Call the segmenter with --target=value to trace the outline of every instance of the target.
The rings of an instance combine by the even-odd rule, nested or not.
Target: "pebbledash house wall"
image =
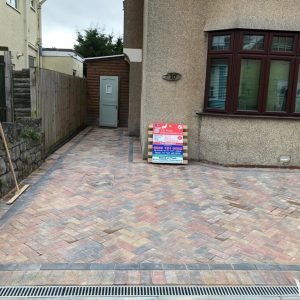
[[[143,36],[143,22],[144,0],[126,0],[124,3],[124,52],[130,65],[129,90],[129,102],[128,131],[131,136],[139,136],[140,132],[141,106],[141,93],[142,71],[142,58]]]
[[[292,158],[288,166],[300,166],[300,119],[276,118],[258,118],[202,115],[204,105],[208,36],[209,31],[241,28],[263,30],[300,31],[300,1],[294,0],[283,1],[279,0],[216,0],[212,1],[202,0],[144,0],[143,55],[141,109],[141,121],[140,134],[145,158],[147,151],[147,137],[146,132],[149,124],[158,121],[182,123],[189,125],[189,158],[195,160],[201,160],[228,165],[282,166],[278,159],[282,155],[287,155]],[[169,82],[162,79],[162,75],[168,72],[177,72],[182,74],[182,79],[176,82]]]

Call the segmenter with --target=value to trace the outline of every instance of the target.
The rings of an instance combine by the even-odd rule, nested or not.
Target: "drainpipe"
[[[24,50],[25,68],[29,68],[28,50],[28,16],[28,9],[29,5],[28,0],[26,0],[23,2],[25,6],[24,13],[25,11],[24,18],[24,40],[25,48]]]
[[[38,12],[38,27],[39,37],[38,41],[39,57],[39,62],[38,67],[41,68],[42,68],[42,5],[48,0],[38,0],[38,8],[37,6]]]

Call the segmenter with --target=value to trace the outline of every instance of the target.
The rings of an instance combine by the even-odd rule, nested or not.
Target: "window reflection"
[[[268,91],[267,104],[267,111],[276,112],[282,111],[282,112],[286,111],[287,98],[288,94],[289,77],[290,69],[290,62],[288,61],[273,60],[271,63],[269,81]]]
[[[212,50],[228,50],[230,47],[230,35],[223,35],[221,36],[213,36],[212,41]]]
[[[221,109],[225,109],[225,105],[227,92],[228,68],[229,68],[228,60],[226,59],[213,59],[211,63],[210,83],[209,88],[208,103],[208,107],[210,108]]]
[[[258,108],[259,85],[260,81],[261,67],[261,60],[249,59],[242,59],[241,64],[240,82],[239,86],[238,109],[241,110],[257,110]]]

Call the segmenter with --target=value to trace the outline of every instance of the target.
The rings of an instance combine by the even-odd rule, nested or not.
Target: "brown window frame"
[[[294,117],[300,117],[300,112],[296,112],[296,103],[297,83],[300,64],[300,33],[293,32],[271,31],[245,30],[228,30],[226,31],[218,31],[210,32],[208,36],[208,46],[207,63],[205,88],[204,111],[208,113],[246,115]],[[262,66],[261,70],[257,110],[239,110],[238,106],[239,84],[240,80],[241,64],[242,59],[256,59],[261,60]],[[272,112],[266,111],[267,100],[271,60],[286,60],[290,61],[290,69],[288,90],[286,111],[276,111]],[[218,58],[223,59],[225,58],[229,60],[229,67],[225,108],[224,110],[208,107],[209,90],[211,70],[211,61]],[[294,44],[292,52],[281,52],[272,51],[272,41],[274,36],[294,37]],[[264,35],[264,45],[263,50],[253,50],[243,49],[243,45],[244,35]],[[230,35],[230,45],[229,50],[212,50],[212,40],[214,36],[221,36],[223,35]]]
[[[296,82],[292,91],[292,99],[291,106],[295,108],[296,110],[296,103],[297,85],[297,81],[298,77],[300,80],[300,57],[295,59],[297,60],[296,61],[294,70],[294,74]],[[300,115],[300,111],[298,112],[295,111],[294,115]]]

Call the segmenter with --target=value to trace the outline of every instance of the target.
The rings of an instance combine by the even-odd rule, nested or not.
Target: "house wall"
[[[87,65],[87,73],[88,95],[88,124],[99,125],[99,118],[100,80],[100,76],[119,76],[119,126],[124,127],[128,126],[129,95],[129,67],[128,63],[124,59],[124,57],[117,57],[115,58],[103,59],[95,60],[97,59],[88,60],[86,61]]]
[[[265,1],[257,0],[231,0],[221,1],[223,0],[205,1],[201,0],[198,2],[205,2],[207,10],[206,20],[204,30],[209,31],[235,28],[275,30],[283,30],[300,31],[299,14],[300,2],[297,0],[263,0]]]
[[[147,151],[147,138],[146,131],[149,124],[156,121],[175,122],[181,122],[189,125],[189,154],[191,159],[204,160],[225,164],[248,165],[279,165],[279,155],[292,155],[291,165],[300,166],[300,152],[299,121],[291,120],[275,120],[252,118],[236,118],[209,116],[199,117],[196,112],[203,112],[206,71],[208,31],[219,29],[246,28],[255,29],[300,31],[300,2],[295,0],[282,1],[278,0],[229,0],[225,1],[217,0],[212,1],[196,0],[145,0],[144,17],[144,33],[143,56],[141,114],[141,137],[145,158]],[[177,72],[182,74],[182,80],[175,82],[168,82],[163,80],[161,76],[167,72]]]
[[[129,110],[128,133],[133,136],[139,136],[140,131],[141,105],[142,59],[143,35],[143,20],[144,0],[124,0],[124,51],[130,63],[130,67]]]
[[[198,143],[199,131],[199,119],[196,114],[203,106],[202,100],[204,96],[204,89],[206,57],[206,35],[203,30],[205,23],[205,5],[201,5],[200,0],[178,0],[174,1],[170,0],[161,1],[157,0],[145,0],[144,27],[143,64],[142,84],[141,119],[141,137],[145,156],[147,151],[146,142],[147,144],[146,135],[148,125],[152,123],[161,121],[166,122],[183,123],[189,125],[189,149],[191,158],[195,159],[199,158],[199,147]],[[168,72],[177,72],[182,74],[182,79],[175,82],[171,82],[163,80],[162,75]]]
[[[70,75],[73,75],[73,70],[76,70],[76,77],[83,77],[83,62],[79,61],[76,59],[72,57],[59,57],[57,56],[53,57],[47,56],[43,56],[42,59],[42,64],[43,68]]]
[[[199,151],[200,159],[206,161],[227,165],[240,165],[281,166],[279,160],[282,155],[291,157],[290,166],[300,166],[300,124],[299,120],[272,119],[248,118],[237,118],[223,117],[203,116],[200,118]]]
[[[17,10],[8,5],[5,0],[0,2],[0,16],[1,24],[5,24],[5,26],[0,26],[0,46],[7,46],[12,55],[12,62],[16,70],[20,70],[23,68],[28,68],[28,54],[36,58],[36,65],[39,65],[38,51],[39,41],[40,43],[39,16],[40,11],[37,7],[36,10],[30,9],[30,0],[25,0],[19,1],[19,7]]]

